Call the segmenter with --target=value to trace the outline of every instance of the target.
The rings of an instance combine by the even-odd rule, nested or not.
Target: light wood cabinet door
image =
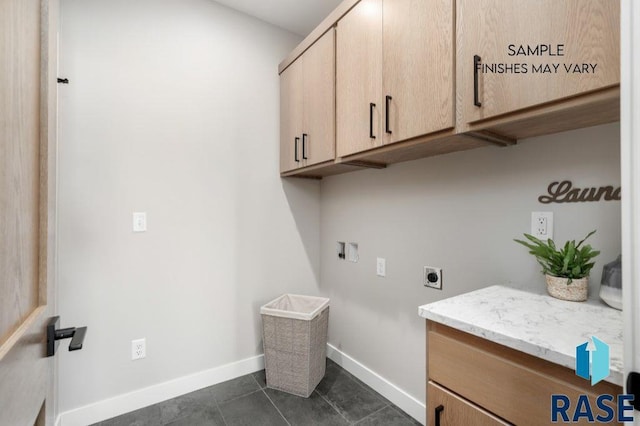
[[[338,158],[377,147],[383,145],[383,138],[381,134],[381,119],[384,107],[381,103],[382,81],[382,0],[362,0],[338,22],[336,38],[336,145]]]
[[[454,6],[452,0],[383,0],[383,109],[383,134],[385,143],[392,143],[454,127],[454,54],[453,44],[454,30]]]
[[[508,425],[509,424],[494,416],[481,408],[462,398],[450,392],[444,388],[430,381],[427,386],[427,425],[456,426],[464,425],[485,426],[489,426]]]
[[[620,65],[619,0],[457,0],[457,35],[458,43],[457,62],[459,80],[462,123],[470,123],[620,84]],[[538,43],[550,44],[552,53],[560,54],[557,45],[562,45],[561,56],[537,55],[508,55],[523,46],[526,52],[528,45],[533,51]],[[500,64],[518,64],[519,73],[499,71]],[[477,54],[481,63],[481,69],[475,71],[474,58]],[[486,66],[495,67],[493,72],[487,71]],[[477,79],[477,90],[474,90],[474,78]]]
[[[311,165],[334,159],[335,155],[335,29],[330,29],[305,52],[301,58],[303,71],[303,110],[301,152],[305,167]]]
[[[280,74],[280,172],[286,172],[302,166],[301,146],[303,101],[303,93],[302,64],[299,58]]]

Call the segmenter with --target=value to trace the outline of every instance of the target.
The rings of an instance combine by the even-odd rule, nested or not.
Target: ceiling
[[[304,37],[310,33],[342,0],[215,0],[216,2],[267,22]]]

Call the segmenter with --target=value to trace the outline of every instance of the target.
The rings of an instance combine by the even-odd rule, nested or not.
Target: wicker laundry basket
[[[279,390],[303,397],[309,397],[315,388],[324,376],[326,367],[326,349],[329,307],[329,299],[317,297],[286,294],[261,307],[266,377],[267,387]]]

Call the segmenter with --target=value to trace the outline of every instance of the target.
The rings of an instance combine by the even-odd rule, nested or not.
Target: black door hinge
[[[628,376],[626,386],[627,394],[634,395],[634,399],[631,404],[634,408],[636,410],[640,411],[640,373],[635,372],[631,372]]]
[[[57,82],[63,84],[69,84],[69,80],[66,78],[57,78]]]

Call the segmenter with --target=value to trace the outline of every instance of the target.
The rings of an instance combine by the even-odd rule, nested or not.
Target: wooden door
[[[620,78],[620,1],[610,0],[458,0],[457,7],[458,52],[457,63],[460,73],[462,122],[469,123],[619,84]],[[478,70],[478,101],[482,106],[474,105],[474,55],[479,55],[483,69]],[[538,43],[551,45],[550,52],[559,56],[550,56],[547,51],[541,56],[534,54],[525,57],[519,53],[534,52]],[[517,64],[519,72],[499,73],[500,64]],[[487,66],[493,67],[494,71],[490,71]]]
[[[45,356],[45,325],[54,307],[54,268],[56,121],[56,78],[57,2],[36,0],[0,0],[0,281],[0,425],[17,425],[52,424],[54,416],[53,389],[53,360]]]
[[[440,386],[430,381],[427,387],[427,425],[436,425],[436,416],[440,417],[438,424],[445,426],[457,426],[461,425],[490,426],[507,425],[509,424],[492,415],[486,411]]]
[[[455,126],[454,105],[455,94],[454,89],[454,5],[452,0],[383,0],[383,74],[384,116],[383,133],[385,143],[392,143],[451,128]]]
[[[280,172],[286,172],[301,167],[302,163],[301,147],[303,98],[302,93],[303,88],[302,71],[302,66],[300,58],[299,58],[280,74]]]
[[[303,138],[303,156],[308,157],[304,161],[304,165],[311,165],[334,159],[335,155],[335,29],[332,28],[313,44],[301,57],[303,66],[303,122],[302,126]]]
[[[381,131],[381,119],[384,106],[382,102],[382,0],[362,0],[338,22],[336,33],[336,142],[337,156],[341,157],[381,146],[383,142]]]

